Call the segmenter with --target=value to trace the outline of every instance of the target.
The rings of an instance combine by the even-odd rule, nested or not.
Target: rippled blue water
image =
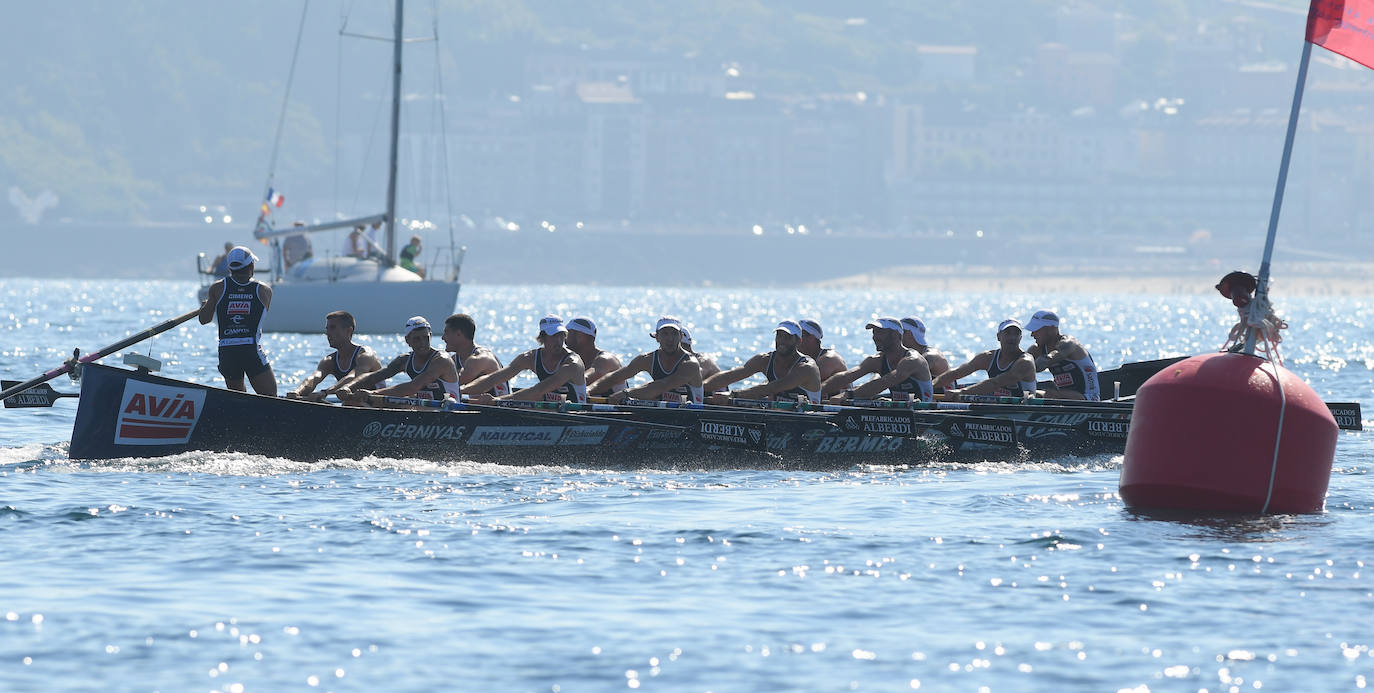
[[[65,399],[49,410],[0,410],[0,689],[241,690],[933,690],[1042,691],[1085,690],[1355,690],[1374,676],[1369,617],[1374,610],[1371,444],[1366,434],[1342,434],[1325,514],[1305,516],[1165,518],[1126,511],[1116,493],[1120,460],[1111,456],[902,469],[860,467],[834,472],[643,470],[632,473],[557,466],[521,467],[383,459],[342,460],[314,465],[254,456],[194,454],[149,461],[69,462],[64,454],[75,404]],[[776,319],[804,314],[821,318],[833,343],[851,360],[872,347],[862,325],[873,313],[922,316],[934,343],[959,357],[989,346],[996,320],[1054,306],[1103,365],[1216,349],[1235,314],[1214,297],[985,295],[783,290],[685,290],[481,287],[465,289],[460,307],[479,317],[481,341],[506,357],[528,346],[541,314],[586,314],[602,325],[602,345],[626,354],[650,349],[647,331],[659,313],[677,313],[691,324],[699,346],[727,367],[768,346]],[[0,280],[0,374],[24,379],[54,366],[77,345],[90,351],[191,307],[192,284]],[[1281,300],[1290,328],[1284,347],[1288,364],[1328,399],[1369,401],[1374,388],[1371,302],[1354,299]],[[184,326],[137,348],[164,361],[164,374],[206,383],[216,378],[211,328]],[[266,344],[282,383],[298,381],[326,349],[323,337],[271,335]],[[370,337],[383,356],[405,350],[398,337]]]

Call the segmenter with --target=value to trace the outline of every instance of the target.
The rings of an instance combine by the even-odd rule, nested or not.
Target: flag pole
[[[1312,48],[1312,42],[1304,40],[1290,115],[1269,223],[1267,237],[1259,272],[1256,297],[1250,302],[1243,351],[1253,356],[1258,331],[1256,326],[1266,317],[1268,302],[1268,287],[1271,262],[1286,182]]]

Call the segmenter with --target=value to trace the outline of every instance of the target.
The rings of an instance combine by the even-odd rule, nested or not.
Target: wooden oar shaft
[[[173,328],[197,316],[200,309],[196,308],[184,314],[165,321],[96,351],[85,355],[74,361],[70,361],[39,376],[0,391],[0,400],[4,399],[73,370],[76,365],[90,363],[127,347]]]

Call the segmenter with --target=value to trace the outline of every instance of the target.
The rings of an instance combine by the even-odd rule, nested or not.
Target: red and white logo
[[[241,314],[244,315],[249,314],[251,310],[251,301],[229,301],[227,304],[227,313],[231,315]]]
[[[162,445],[185,444],[189,440],[203,408],[206,394],[205,390],[164,386],[127,379],[116,423],[115,443],[130,445]]]

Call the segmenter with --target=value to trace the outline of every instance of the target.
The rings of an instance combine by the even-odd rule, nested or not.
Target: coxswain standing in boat
[[[950,364],[943,353],[929,346],[926,337],[926,327],[920,319],[915,317],[907,317],[900,320],[903,328],[902,342],[905,347],[918,351],[927,362],[933,378],[949,370]]]
[[[337,390],[350,375],[372,373],[383,368],[373,349],[352,342],[356,325],[354,316],[346,311],[335,311],[326,315],[324,332],[328,343],[335,351],[323,357],[314,372],[294,390],[287,393],[287,397],[320,401]],[[315,390],[330,375],[336,379],[335,386],[321,390]]]
[[[442,337],[447,351],[451,354],[459,373],[459,381],[465,391],[470,391],[467,385],[478,378],[494,372],[503,367],[500,361],[492,351],[486,347],[476,345],[474,341],[476,326],[475,321],[468,314],[458,313],[450,316],[446,319]],[[503,381],[494,385],[487,392],[495,397],[509,394],[511,390],[508,381]]]
[[[505,400],[542,401],[548,396],[559,396],[567,402],[586,403],[588,395],[582,358],[566,347],[567,330],[560,316],[549,315],[541,319],[536,339],[542,346],[518,355],[510,364],[495,372],[471,382],[465,389],[479,394],[470,396],[470,400],[479,403],[489,403],[497,399]],[[493,397],[487,390],[496,383],[503,382],[526,370],[534,372],[539,382],[534,386],[517,390],[499,397]]]
[[[847,366],[843,358],[834,349],[822,346],[823,330],[818,321],[811,319],[803,319],[797,322],[802,332],[798,346],[798,350],[812,358],[818,366],[822,382],[833,375],[847,370]]]
[[[585,365],[585,378],[588,383],[593,383],[598,379],[619,369],[622,365],[619,357],[612,353],[601,349],[596,345],[597,326],[590,318],[577,317],[567,322],[568,333],[566,343],[570,349],[579,355]],[[607,395],[627,388],[627,383],[621,382],[602,392],[588,391],[593,395]]]
[[[201,324],[207,324],[213,320],[217,322],[219,369],[229,390],[246,391],[245,376],[257,394],[276,396],[277,389],[270,363],[261,348],[261,322],[271,303],[272,291],[270,286],[253,278],[255,264],[258,258],[245,246],[234,246],[225,256],[230,275],[212,283],[198,316]]]
[[[336,393],[342,399],[354,401],[365,400],[371,396],[392,396],[441,401],[450,396],[456,400],[460,394],[457,368],[446,353],[433,349],[431,345],[432,332],[430,324],[423,316],[414,316],[407,321],[403,333],[406,344],[411,347],[410,353],[400,355],[381,370],[348,378],[342,387],[336,387]],[[375,390],[367,389],[403,372],[410,377],[410,381]]]
[[[1026,351],[1033,357],[1037,371],[1048,370],[1054,381],[1045,387],[1043,395],[1047,398],[1099,401],[1100,395],[1097,366],[1089,353],[1075,338],[1059,333],[1060,317],[1049,309],[1035,312],[1026,327],[1036,342]]]
[[[872,337],[878,353],[863,360],[859,366],[833,376],[823,383],[822,390],[831,403],[842,404],[851,399],[869,399],[887,390],[896,398],[904,397],[933,402],[933,387],[928,364],[920,353],[902,345],[902,326],[899,320],[892,318],[878,318],[865,326],[873,331]],[[875,377],[850,391],[845,390],[858,378],[871,373]]]
[[[979,353],[967,362],[934,378],[934,386],[946,388],[946,395],[976,394],[1019,397],[1036,395],[1037,384],[1034,359],[1019,347],[1023,334],[1020,322],[1014,319],[1006,319],[999,324],[996,335],[1000,347]],[[988,376],[986,380],[961,389],[951,389],[951,385],[959,378],[969,375],[979,370],[986,371]]]
[[[805,397],[810,403],[819,404],[821,399],[821,383],[820,372],[814,360],[797,350],[802,332],[798,323],[788,320],[779,323],[774,331],[775,350],[753,356],[741,366],[724,371],[708,378],[703,382],[704,390],[712,393],[755,374],[762,373],[768,382],[733,392],[733,398],[786,398]],[[712,394],[706,400],[713,404],[730,404],[731,396]]]
[[[641,372],[649,373],[653,381],[647,384],[617,392],[609,396],[608,401],[614,404],[619,403],[628,398],[641,399],[656,399],[665,395],[671,395],[679,388],[684,388],[690,402],[699,404],[703,402],[703,392],[700,366],[697,360],[681,343],[683,327],[678,319],[671,317],[663,317],[658,320],[654,331],[650,336],[656,339],[659,345],[657,350],[636,356],[625,366],[595,381],[589,389],[593,391],[607,390]]]

